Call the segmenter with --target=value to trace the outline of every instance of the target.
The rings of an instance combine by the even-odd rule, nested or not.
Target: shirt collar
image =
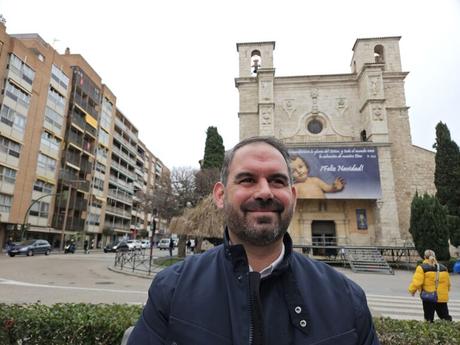
[[[280,264],[283,259],[285,252],[285,246],[283,242],[282,244],[282,249],[280,254],[277,259],[274,260],[271,264],[260,271],[261,278],[264,278],[270,275],[276,267]],[[249,265],[249,271],[252,272],[253,272],[253,268]]]
[[[237,272],[241,273],[248,272],[249,269],[247,257],[244,248],[241,244],[233,245],[231,244],[228,232],[229,230],[225,228],[223,237],[224,243],[224,254],[227,260],[231,262],[235,273]],[[272,262],[272,275],[280,274],[288,268],[292,251],[292,241],[288,233],[286,233],[283,238],[283,245],[282,252],[280,256],[281,260],[275,260],[275,266]]]

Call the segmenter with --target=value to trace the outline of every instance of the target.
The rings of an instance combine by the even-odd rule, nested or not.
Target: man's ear
[[[294,185],[291,186],[291,190],[294,200],[294,211],[297,203],[297,190],[294,186]]]
[[[214,185],[213,192],[213,199],[216,206],[221,209],[224,207],[224,196],[225,188],[222,182],[218,182]]]

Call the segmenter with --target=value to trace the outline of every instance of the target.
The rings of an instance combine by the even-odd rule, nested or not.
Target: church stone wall
[[[399,37],[380,37],[374,38],[358,39],[353,48],[352,73],[348,74],[305,76],[275,76],[273,61],[274,41],[237,44],[240,55],[240,75],[234,82],[240,93],[240,140],[255,135],[272,135],[283,141],[288,147],[335,146],[377,146],[382,197],[375,200],[348,199],[344,200],[323,200],[299,199],[290,231],[296,244],[312,244],[312,225],[316,221],[333,222],[338,244],[366,244],[397,245],[410,238],[408,231],[410,219],[410,203],[416,191],[434,193],[434,153],[414,146],[411,142],[408,108],[405,102],[404,82],[407,72],[402,72],[399,49]],[[366,209],[368,229],[357,229],[356,219],[357,209]],[[314,135],[306,126],[313,119],[319,120],[323,127],[320,133]],[[254,52],[260,53],[260,64],[253,69],[255,65],[252,59]]]

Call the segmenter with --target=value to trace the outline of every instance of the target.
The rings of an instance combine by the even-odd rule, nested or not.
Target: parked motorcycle
[[[76,249],[76,245],[73,243],[69,243],[71,244],[67,244],[64,248],[64,252],[65,254],[70,253],[74,254]]]

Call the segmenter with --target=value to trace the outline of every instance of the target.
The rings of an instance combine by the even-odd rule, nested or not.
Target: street
[[[9,257],[4,254],[0,258],[0,302],[11,303],[33,303],[38,301],[48,305],[67,302],[78,303],[117,303],[140,304],[145,303],[151,279],[115,272],[108,269],[114,265],[114,253],[103,254],[102,250],[95,250],[88,254],[80,252],[73,254],[65,254],[53,253],[49,256],[39,255],[29,257],[23,256]],[[374,316],[386,316],[394,318],[423,320],[423,316],[420,298],[410,296],[407,291],[413,272],[401,270],[397,270],[394,275],[354,273],[349,269],[336,268],[341,272],[361,286],[366,293],[371,311]],[[450,294],[449,308],[454,320],[460,320],[460,275],[451,275],[452,288]],[[168,251],[154,250],[154,256],[168,256]]]
[[[147,298],[147,291],[151,281],[150,279],[134,277],[110,271],[107,266],[113,266],[115,254],[111,253],[104,254],[101,250],[95,250],[88,254],[84,254],[80,251],[74,254],[63,254],[53,253],[49,256],[37,255],[30,257],[23,256],[9,257],[3,253],[0,257],[0,301],[8,303],[33,303],[39,301],[45,304],[51,304],[64,302],[85,303],[113,303],[144,304]],[[153,255],[160,256],[168,255],[168,252],[155,249]]]

